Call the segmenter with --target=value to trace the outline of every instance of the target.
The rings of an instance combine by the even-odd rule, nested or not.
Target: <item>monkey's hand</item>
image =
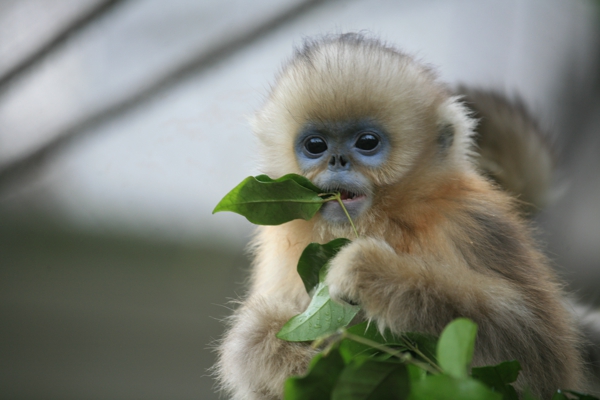
[[[242,400],[261,400],[282,398],[284,382],[290,375],[300,375],[306,372],[309,362],[317,352],[306,343],[288,342],[277,338],[276,334],[289,319],[301,311],[285,300],[277,301],[272,298],[267,299],[258,295],[248,298],[232,317],[231,327],[219,348],[219,358],[215,371],[222,387],[232,395],[231,399]]]
[[[520,310],[524,320],[531,320],[531,316],[522,295],[506,280],[478,273],[457,262],[424,259],[416,255],[396,252],[386,241],[362,236],[344,247],[331,262],[326,280],[331,297],[335,300],[359,304],[367,318],[377,323],[380,328],[387,327],[397,332],[409,330],[438,334],[453,316],[465,316],[481,324],[485,321],[504,319],[514,321],[518,319],[515,310]]]
[[[405,265],[411,262],[404,263],[392,247],[382,240],[366,237],[362,237],[355,240],[341,250],[331,262],[326,280],[329,287],[330,296],[335,300],[361,305],[367,317],[389,326],[390,320],[389,316],[397,319],[397,309],[399,305],[395,300],[400,300],[404,291],[409,290],[417,277],[415,275],[419,273],[417,266]]]

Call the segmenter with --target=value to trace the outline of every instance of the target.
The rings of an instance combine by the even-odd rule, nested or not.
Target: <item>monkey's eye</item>
[[[374,150],[378,146],[380,142],[379,138],[373,134],[369,133],[365,133],[359,137],[355,144],[355,147],[361,150],[368,151]]]
[[[327,150],[327,144],[323,138],[314,136],[307,139],[304,144],[306,151],[312,155],[319,155]]]

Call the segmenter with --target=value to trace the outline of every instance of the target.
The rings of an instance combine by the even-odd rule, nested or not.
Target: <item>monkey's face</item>
[[[396,201],[408,187],[411,177],[447,170],[466,163],[466,152],[471,123],[466,114],[443,86],[437,83],[433,74],[408,56],[387,48],[366,44],[354,43],[351,38],[347,41],[306,48],[284,68],[262,109],[255,115],[252,124],[260,141],[264,173],[274,178],[290,173],[303,174],[326,192],[341,192],[345,206],[354,220],[360,218],[370,211],[377,212],[382,206]],[[331,201],[324,206],[321,213],[326,222],[344,223],[348,220],[338,202]]]
[[[388,135],[381,126],[371,119],[361,119],[348,121],[324,121],[307,123],[300,132],[296,139],[294,147],[297,161],[303,174],[307,176],[318,186],[327,192],[340,192],[344,205],[353,219],[357,218],[371,206],[374,189],[373,180],[367,171],[379,168],[385,163],[390,152],[390,143]],[[347,218],[339,203],[332,201],[325,204],[321,212],[324,218],[331,222],[346,222]]]

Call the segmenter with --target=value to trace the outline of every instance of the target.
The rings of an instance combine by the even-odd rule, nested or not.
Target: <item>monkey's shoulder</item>
[[[433,254],[443,258],[450,252],[455,254],[472,268],[481,271],[493,270],[504,275],[512,275],[528,269],[545,268],[546,260],[539,250],[528,221],[521,216],[516,200],[507,193],[495,187],[484,179],[477,177],[459,177],[441,185],[427,196],[415,201],[408,211],[401,211],[393,218],[393,222],[400,233],[397,237],[395,246],[398,251],[418,252],[422,255]]]

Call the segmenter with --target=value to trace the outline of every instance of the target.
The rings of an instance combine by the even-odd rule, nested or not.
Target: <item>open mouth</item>
[[[342,201],[346,202],[347,201],[352,201],[364,198],[367,197],[363,194],[357,193],[349,191],[343,189],[339,189],[340,196]]]
[[[329,193],[340,193],[341,204],[337,201],[328,201],[322,207],[321,212],[324,218],[330,222],[343,223],[348,222],[348,215],[355,221],[362,213],[370,207],[371,201],[370,197],[365,192],[361,192],[359,188],[355,187],[342,188],[338,186],[339,187],[331,187],[326,191]]]

